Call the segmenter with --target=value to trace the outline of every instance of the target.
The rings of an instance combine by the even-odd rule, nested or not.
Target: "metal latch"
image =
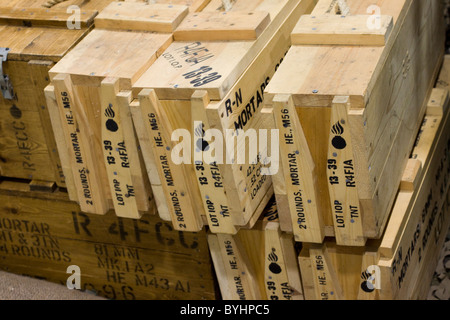
[[[3,62],[7,61],[8,54],[10,49],[8,48],[0,48],[0,87],[4,98],[9,100],[13,100],[15,95],[14,94],[13,87],[8,75],[4,74],[3,71]]]

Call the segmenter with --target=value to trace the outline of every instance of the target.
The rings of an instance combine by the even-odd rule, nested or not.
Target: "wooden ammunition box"
[[[442,9],[439,1],[396,0],[390,1],[358,1],[348,0],[346,10],[337,7],[337,1],[320,1],[312,14],[303,16],[292,32],[292,46],[277,72],[265,90],[267,106],[265,114],[274,118],[274,126],[280,130],[281,169],[279,176],[273,179],[283,230],[293,232],[298,241],[322,243],[325,236],[335,237],[339,245],[364,246],[367,239],[379,239],[383,234],[407,161],[426,109],[424,102],[433,87],[443,56],[444,35]]]
[[[302,276],[305,299],[374,299],[393,300],[426,299],[438,258],[450,224],[449,204],[450,188],[450,164],[449,160],[450,126],[447,89],[434,89],[420,131],[403,176],[385,232],[381,240],[368,240],[366,247],[348,247],[336,245],[336,241],[328,240],[322,245],[305,244],[298,258]]]
[[[98,26],[50,70],[51,85],[46,88],[45,92],[63,169],[70,199],[77,202],[83,212],[99,214],[104,214],[113,208],[117,216],[139,219],[143,212],[149,212],[149,198],[152,194],[128,108],[132,93],[127,92],[142,74],[164,51],[171,43],[173,38],[172,33],[190,10],[199,10],[209,1],[179,1],[177,5],[167,0],[156,3],[136,2],[112,2],[100,12],[95,21]],[[191,3],[195,8],[187,7]]]
[[[0,174],[5,177],[56,182],[61,187],[65,187],[65,179],[58,153],[43,91],[49,83],[48,70],[56,63],[93,28],[94,16],[112,0],[91,1],[73,0],[64,1],[26,0],[0,1],[0,54],[1,58],[0,79],[2,90],[0,97]]]
[[[312,11],[315,1],[234,0],[230,11],[223,11],[222,1],[211,1],[202,12],[189,15],[179,26],[174,33],[175,40],[135,83],[132,89],[140,91],[138,98],[129,105],[151,183],[158,205],[173,222],[176,229],[193,231],[200,230],[205,223],[213,233],[234,234],[242,227],[252,228],[273,193],[271,176],[260,173],[267,156],[267,149],[261,148],[255,153],[250,152],[251,147],[258,145],[258,129],[267,127],[260,116],[264,89],[289,48],[290,42],[289,35],[301,15]],[[197,156],[203,152],[214,153],[218,157],[211,161]],[[256,134],[247,136],[247,143],[244,134],[239,135],[238,129],[246,132],[252,129]],[[173,154],[182,154],[183,159],[176,164],[172,158]],[[226,150],[226,138],[235,141],[233,147]],[[187,147],[180,151],[181,136]]]
[[[13,273],[26,275],[65,285],[72,272],[67,273],[68,266],[78,266],[80,270],[82,289],[110,299],[127,300],[212,300],[217,298],[211,262],[205,232],[193,233],[176,232],[170,224],[159,219],[156,215],[147,213],[139,220],[119,218],[112,211],[103,216],[87,214],[80,211],[80,207],[68,199],[67,193],[56,191],[52,193],[44,192],[28,192],[28,184],[4,181],[0,185],[0,269]]]
[[[295,243],[292,235],[282,233],[279,226],[275,200],[273,197],[263,212],[261,219],[255,225],[251,230],[241,229],[236,235],[218,234],[208,234],[208,242],[223,300],[304,300],[298,264],[296,257]]]

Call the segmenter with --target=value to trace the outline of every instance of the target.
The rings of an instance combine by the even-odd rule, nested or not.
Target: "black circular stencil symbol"
[[[106,127],[109,131],[113,132],[117,132],[118,130],[118,124],[112,119],[108,119],[106,122]]]
[[[333,138],[332,143],[333,147],[338,150],[342,150],[346,148],[347,144],[345,139],[340,136],[337,136]]]
[[[269,265],[269,269],[272,273],[276,274],[280,274],[282,271],[281,267],[276,263],[272,263]]]

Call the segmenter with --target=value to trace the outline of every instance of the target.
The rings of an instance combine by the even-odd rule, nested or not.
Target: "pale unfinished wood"
[[[254,278],[254,274],[243,249],[238,239],[234,239],[232,235],[216,234],[219,243],[221,255],[228,281],[228,289],[223,299],[230,300],[259,300],[262,298]]]
[[[106,77],[120,78],[120,89],[131,89],[131,85],[156,59],[167,47],[171,43],[172,39],[171,34],[156,34],[118,31],[94,30],[79,43],[69,54],[65,55],[63,59],[50,70],[50,76],[60,73],[71,74],[75,85],[87,85],[91,83],[97,85]]]
[[[235,11],[220,13],[222,12],[209,12],[208,11],[188,15],[179,26],[174,33],[174,37],[175,41],[212,41],[235,40],[256,40],[259,36],[270,23],[270,18],[269,13],[261,11],[247,12]]]
[[[422,165],[421,161],[420,161],[416,159],[410,159],[408,162],[403,175],[400,186],[400,191],[407,191],[411,192],[415,190],[419,181],[418,181],[421,176]]]
[[[309,249],[307,246],[303,246],[298,257],[298,262],[301,273],[301,277],[303,292],[305,300],[317,300],[314,283],[314,278],[312,269],[312,265],[310,257]]]
[[[65,178],[55,140],[55,135],[51,125],[45,125],[51,123],[49,111],[46,106],[46,99],[44,89],[48,84],[48,70],[53,66],[53,62],[47,61],[30,60],[28,64],[29,69],[34,91],[32,95],[36,109],[39,110],[40,119],[44,133],[46,144],[51,165],[50,166],[54,171],[54,181],[61,187],[66,187],[65,182]],[[48,166],[48,163],[43,163],[44,166]]]
[[[160,176],[166,179],[162,183],[167,203],[170,203],[169,208],[175,230],[198,231],[202,229],[203,223],[200,217],[201,211],[195,210],[196,206],[192,201],[192,195],[187,188],[185,173],[180,166],[175,165],[172,161],[171,156],[171,140],[162,128],[163,123],[167,124],[167,119],[162,118],[160,114],[162,110],[160,103],[154,91],[150,89],[142,91],[139,95],[140,105],[143,119],[146,119],[146,129],[149,136],[151,138],[155,157],[155,162],[158,163],[157,168]],[[197,202],[197,207],[202,205]]]
[[[374,28],[368,26],[369,15],[352,15],[348,16],[326,15],[303,15],[294,29],[291,35],[292,45],[339,45],[362,46],[384,46],[393,28],[393,18],[390,16],[380,16],[380,27]]]
[[[103,9],[95,19],[95,24],[96,28],[112,30],[122,30],[145,31],[172,33],[186,16],[189,10],[187,6],[182,5],[136,2],[112,2],[110,5]]]
[[[261,34],[256,41],[240,41],[190,43],[175,41],[134,85],[136,91],[142,88],[154,88],[164,107],[171,128],[175,129],[180,128],[189,130],[193,136],[191,125],[192,114],[186,114],[181,107],[191,100],[193,93],[197,90],[206,90],[211,100],[206,109],[208,123],[205,123],[205,128],[217,129],[224,133],[226,129],[234,129],[234,121],[246,108],[251,99],[261,107],[262,94],[265,86],[283,57],[289,45],[288,37],[289,33],[302,13],[312,9],[315,1],[288,2],[263,0],[259,1],[243,2],[240,11],[249,11],[243,9],[244,4],[269,7],[278,7],[278,11],[271,12],[271,23]],[[270,176],[258,176],[260,165],[241,165],[234,163],[233,165],[219,164],[218,168],[221,173],[232,218],[236,218],[237,226],[251,227],[263,210],[266,202],[273,194]],[[225,118],[225,104],[230,99],[243,100],[234,105],[230,117]],[[264,128],[266,121],[258,116],[259,110],[255,110],[255,118],[251,120],[255,128]],[[256,145],[257,141],[252,137],[249,145]],[[218,8],[207,7],[213,12]],[[231,12],[238,12],[233,5]],[[221,78],[213,79],[220,74]]]
[[[57,146],[58,150],[59,157],[61,158],[62,169],[64,174],[65,180],[65,185],[68,191],[69,200],[77,202],[78,198],[74,182],[74,178],[71,165],[70,164],[70,159],[66,142],[60,116],[55,94],[55,89],[53,85],[49,85],[44,89],[49,114],[55,138],[55,142]]]
[[[171,216],[168,207],[163,187],[160,180],[158,170],[155,161],[155,157],[153,149],[153,145],[150,139],[152,139],[145,128],[145,125],[140,108],[139,100],[134,100],[128,105],[131,113],[136,134],[136,136],[139,142],[139,148],[143,158],[143,162],[145,165],[146,173],[151,184],[151,189],[154,196],[158,214],[163,221],[171,221]]]
[[[337,245],[352,246],[364,246],[366,241],[363,232],[362,212],[358,195],[358,188],[355,176],[355,164],[351,137],[349,129],[347,112],[350,107],[349,102],[349,96],[334,97],[331,113],[331,117],[327,166],[327,171],[329,186],[330,202],[332,211],[336,241]]]
[[[318,204],[317,189],[315,171],[315,165],[313,161],[295,111],[291,97],[286,95],[278,95],[273,99],[273,103],[275,122],[280,129],[282,140],[280,144],[280,150],[283,170],[286,186],[286,191],[289,203],[293,231],[297,241],[303,241],[317,243],[322,243],[324,236],[324,232],[322,216],[318,211]],[[297,134],[294,138],[294,130]]]
[[[102,125],[102,148],[106,170],[108,177],[108,182],[111,193],[115,211],[117,216],[138,219],[141,217],[137,206],[136,189],[132,178],[130,158],[129,160],[130,151],[122,128],[119,103],[116,96],[118,92],[119,82],[118,78],[106,78],[101,85],[101,110],[103,111],[101,115]],[[140,197],[143,190],[138,190],[141,191]]]
[[[295,297],[293,288],[291,287],[288,270],[287,271],[288,266],[286,260],[281,241],[282,234],[279,228],[279,224],[275,222],[270,222],[266,227],[264,234],[265,250],[265,288],[268,301],[269,300],[291,300]],[[297,269],[297,275],[298,273],[298,267]]]
[[[309,249],[314,285],[317,300],[344,300],[344,294],[329,256],[326,244],[322,245],[312,245]]]
[[[439,5],[426,4],[427,9],[417,9],[422,5],[416,1],[398,1],[390,2],[376,1],[382,13],[394,17],[394,27],[384,47],[339,46],[293,46],[265,91],[268,104],[277,94],[291,94],[296,107],[302,110],[301,122],[310,145],[316,145],[317,152],[311,152],[319,168],[319,176],[323,175],[326,165],[319,155],[328,152],[329,137],[323,134],[323,127],[316,127],[314,122],[307,121],[317,109],[322,109],[324,114],[331,108],[333,98],[338,95],[349,96],[351,109],[348,113],[351,137],[354,150],[355,172],[361,209],[364,213],[363,230],[365,237],[374,238],[381,237],[394,201],[394,197],[421,121],[425,108],[424,100],[433,85],[433,79],[439,68],[442,51],[429,49],[436,46],[442,47],[442,39],[441,23],[432,23],[432,19],[442,19],[439,15]],[[352,14],[365,14],[372,3],[365,1],[347,1]],[[418,18],[421,26],[428,26],[428,31],[422,30],[419,36],[413,37],[410,31],[417,23]],[[421,12],[420,17],[416,17],[414,12]],[[327,197],[326,192],[321,198]],[[325,218],[326,223],[331,219]],[[304,115],[310,113],[309,117]]]
[[[154,198],[151,192],[150,182],[146,176],[144,161],[141,153],[139,149],[138,143],[133,124],[130,108],[132,97],[132,91],[122,91],[117,94],[117,101],[119,109],[119,114],[121,125],[126,143],[130,165],[131,177],[136,190],[135,195],[138,210],[143,213],[149,211],[151,206],[150,202]]]
[[[191,119],[193,128],[191,132],[194,132],[192,157],[197,179],[197,184],[201,194],[204,210],[211,232],[216,233],[237,234],[236,221],[231,215],[229,203],[225,193],[224,184],[220,170],[217,163],[205,162],[203,152],[212,151],[204,149],[204,135],[207,130],[210,130],[206,116],[205,109],[210,101],[206,91],[196,91],[191,99]],[[208,144],[208,148],[213,148]],[[200,156],[201,160],[197,160]],[[199,125],[195,126],[197,122]]]
[[[55,89],[55,94],[59,109],[63,129],[71,165],[74,176],[74,182],[81,210],[88,213],[105,214],[109,209],[106,199],[103,193],[103,189],[99,184],[98,169],[98,164],[91,154],[92,146],[92,133],[86,130],[79,130],[80,126],[86,122],[86,116],[80,108],[79,104],[74,97],[70,76],[61,74],[54,77],[53,82]]]
[[[386,258],[393,257],[399,245],[402,235],[397,231],[403,229],[408,222],[409,214],[414,207],[413,199],[422,187],[425,178],[430,167],[434,163],[436,167],[437,156],[434,151],[437,147],[436,145],[440,139],[443,140],[448,133],[442,131],[445,126],[445,118],[433,116],[426,116],[421,128],[421,132],[416,142],[416,145],[412,153],[412,159],[417,167],[419,162],[423,170],[417,170],[417,174],[411,179],[414,181],[415,188],[408,188],[405,190],[401,190],[391,213],[389,224],[387,226],[379,251],[382,258]],[[421,197],[427,196],[423,190]],[[438,137],[439,134],[445,137],[444,138]],[[443,104],[440,108],[444,108]],[[421,210],[417,208],[414,210]],[[411,229],[409,232],[413,232]]]
[[[428,105],[427,106],[426,114],[428,115],[437,116],[443,116],[447,111],[449,105],[448,101],[449,97],[449,93],[447,89],[444,89],[436,88],[432,90]]]
[[[144,74],[135,84],[135,88],[154,88],[161,100],[172,99],[189,100],[195,90],[202,89],[207,90],[211,100],[221,100],[230,90],[242,74],[267,44],[274,36],[281,37],[280,28],[286,29],[288,35],[301,13],[308,12],[313,5],[312,0],[304,0],[299,3],[291,2],[285,3],[271,19],[271,23],[255,41],[203,42],[174,42],[162,55]],[[269,0],[264,0],[264,2],[272,2]]]

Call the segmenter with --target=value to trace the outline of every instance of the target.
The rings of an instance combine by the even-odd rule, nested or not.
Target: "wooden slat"
[[[322,243],[324,236],[323,219],[321,214],[318,210],[318,203],[317,188],[315,172],[315,165],[313,161],[305,138],[294,108],[292,98],[286,95],[278,95],[273,99],[273,103],[275,122],[280,131],[280,136],[283,139],[280,144],[280,151],[284,177],[286,184],[286,191],[289,203],[291,218],[293,227],[293,231],[297,241],[302,241],[316,243]]]
[[[45,101],[42,95],[46,80],[44,75],[48,67],[47,62],[32,65],[23,61],[8,61],[3,63],[3,72],[10,76],[17,99],[11,100],[4,99],[0,93],[0,152],[2,175],[6,177],[25,179],[36,179],[46,181],[56,181],[56,176],[61,173],[57,166],[57,161],[47,143],[47,137],[52,137],[51,128],[43,128],[42,119],[46,119],[46,112]],[[36,76],[31,76],[32,69],[36,72]]]
[[[421,178],[422,162],[416,159],[410,159],[408,162],[403,175],[400,186],[400,191],[409,191],[411,192],[415,190],[419,181],[420,176]]]
[[[287,268],[288,268],[285,258],[285,254],[281,242],[282,235],[278,223],[274,222],[268,223],[264,232],[265,252],[265,288],[268,301],[269,300],[293,300],[294,294],[294,290],[291,288],[289,276]]]
[[[65,139],[65,135],[60,116],[59,112],[59,108],[56,99],[54,86],[49,85],[45,88],[44,92],[46,99],[46,103],[50,118],[53,131],[54,132],[55,142],[58,149],[58,153],[61,160],[61,164],[65,180],[65,184],[68,192],[69,200],[76,202],[78,201],[78,194],[75,186],[74,177],[70,163],[69,147],[68,146]]]
[[[132,179],[128,145],[125,140],[120,113],[120,108],[116,97],[119,89],[119,80],[116,78],[106,78],[101,85],[101,98],[102,148],[107,175],[115,211],[117,216],[138,219],[141,215],[137,207],[136,190]]]
[[[231,235],[217,234],[216,236],[218,241],[223,265],[225,269],[228,285],[228,290],[223,292],[223,296],[225,300],[261,300],[259,289],[254,278],[254,274],[240,243],[238,239],[233,238]]]
[[[144,162],[142,155],[139,151],[137,138],[134,130],[130,107],[132,96],[132,91],[123,91],[118,93],[116,97],[119,108],[119,113],[121,125],[127,147],[128,157],[130,164],[131,177],[136,191],[135,193],[136,199],[137,207],[140,212],[147,212],[150,208],[150,202],[153,198],[149,181],[145,173]]]
[[[319,300],[344,300],[344,292],[343,292],[330,258],[326,244],[321,245],[312,245],[309,250],[310,254],[311,264],[315,289],[316,297]]]
[[[152,192],[154,196],[157,211],[161,219],[167,221],[171,221],[171,217],[164,193],[164,189],[161,183],[154,155],[153,145],[151,141],[152,137],[149,136],[145,126],[140,108],[139,100],[134,100],[128,105],[133,119],[133,123],[138,140],[140,144],[139,146],[143,159],[149,180],[150,180]]]
[[[54,181],[61,187],[65,187],[65,179],[64,174],[62,171],[62,167],[55,141],[54,134],[51,126],[45,124],[51,123],[48,110],[46,106],[46,98],[43,90],[49,83],[48,71],[54,63],[50,61],[43,61],[31,60],[28,64],[31,79],[32,79],[34,87],[34,97],[33,101],[36,109],[39,111],[42,127],[45,137],[46,145],[53,169],[54,173]]]
[[[14,26],[0,26],[0,31],[2,35],[0,39],[0,47],[10,47],[10,53],[7,60],[31,61],[29,60],[40,59],[44,56],[46,60],[56,62],[60,60],[66,53],[86,35],[89,29],[74,30],[55,28],[36,27],[30,28],[26,28]],[[54,45],[56,43],[59,45]]]
[[[54,9],[50,10],[45,8],[26,8],[4,7],[0,7],[0,24],[25,26],[26,27],[42,26],[49,27],[60,27],[67,28],[69,22],[73,16],[73,12],[68,11],[61,9]],[[80,13],[78,22],[79,22],[81,28],[86,28],[92,25],[94,21],[94,18],[98,12],[90,10],[83,10],[83,14]]]
[[[208,149],[203,150],[204,136],[205,132],[210,129],[205,110],[210,101],[206,91],[196,91],[192,97],[191,102],[191,119],[193,126],[194,137],[192,143],[194,143],[194,150],[192,156],[198,183],[206,216],[210,230],[214,233],[236,234],[237,230],[235,220],[238,220],[232,218],[224,186],[223,178],[217,163],[209,163],[203,159],[208,156],[202,152],[212,152]],[[199,126],[195,127],[196,122]]]
[[[347,113],[350,106],[348,97],[334,97],[331,114],[330,136],[329,141],[328,151],[327,172],[329,184],[330,204],[331,202],[335,234],[337,244],[348,246],[364,246],[366,240],[363,233],[362,211],[359,199],[355,174],[355,164]]]
[[[444,89],[436,88],[432,90],[430,98],[427,107],[426,113],[427,115],[438,116],[442,116],[446,114],[447,110],[449,107],[448,98],[449,100],[449,94],[448,89]]]
[[[56,185],[55,182],[43,181],[36,180],[32,180],[29,184],[30,191],[47,192],[52,192],[56,189]]]
[[[412,179],[417,187],[404,190],[400,190],[397,200],[394,206],[379,251],[382,258],[392,258],[398,247],[402,235],[398,233],[398,230],[402,230],[407,223],[409,218],[408,214],[414,207],[414,201],[412,200],[422,187],[424,179],[429,171],[430,165],[433,160],[436,167],[436,156],[434,151],[438,142],[437,135],[440,134],[445,138],[446,132],[441,133],[445,124],[445,118],[438,116],[426,116],[421,128],[419,136],[416,142],[416,145],[412,153],[412,160],[421,162],[422,170],[418,171],[416,176]],[[422,201],[424,196],[428,195],[422,195]],[[444,108],[443,104],[440,108]],[[420,209],[416,208],[415,210],[422,210]],[[427,193],[425,191],[421,193]]]
[[[305,300],[304,291],[302,285],[300,269],[296,251],[295,247],[295,243],[294,239],[291,234],[283,233],[280,238],[281,246],[283,250],[283,256],[287,270],[287,273],[289,281],[289,286],[292,296],[292,300]]]
[[[186,17],[174,33],[174,37],[176,41],[211,41],[234,40],[256,40],[259,36],[270,23],[270,18],[269,13],[261,11],[248,12],[234,11],[229,12],[203,12],[191,14]]]
[[[188,13],[188,7],[183,5],[166,4],[137,2],[113,2],[101,11],[95,20],[95,24],[96,28],[115,30],[152,31],[155,32],[173,32]]]
[[[160,115],[161,105],[156,95],[153,90],[148,89],[142,91],[139,95],[141,110],[143,119],[146,119],[146,129],[148,134],[152,141],[155,156],[155,160],[160,177],[164,177],[162,184],[171,215],[175,230],[196,231],[202,230],[203,224],[200,217],[200,212],[195,210],[195,206],[192,202],[191,195],[187,187],[185,174],[180,166],[175,165],[172,161],[171,156],[171,139],[167,136],[165,132],[168,128],[163,128],[164,119]]]
[[[273,187],[277,205],[277,212],[281,230],[290,234],[292,234],[293,230],[290,212],[289,205],[286,192],[286,186],[284,178],[282,163],[283,162],[279,161],[278,166],[278,172],[272,176]],[[265,118],[264,122],[267,126],[267,128],[272,130],[276,128],[274,115],[273,114],[273,108],[269,107],[264,107],[261,111],[261,117]]]
[[[294,29],[291,35],[291,40],[293,45],[339,45],[362,46],[384,46],[393,28],[393,18],[390,16],[380,16],[379,20],[380,26],[375,28],[367,26],[370,16],[366,15],[343,16],[327,15],[303,15]]]
[[[70,77],[71,76],[62,74],[57,76],[52,80],[55,87],[55,94],[59,109],[63,129],[71,165],[74,176],[74,181],[80,206],[83,212],[101,214],[105,214],[109,209],[107,202],[99,182],[96,159],[92,158],[91,149],[92,135],[85,126],[82,131],[79,129],[82,123],[86,121],[84,112],[77,106],[78,102],[74,99]]]
[[[447,236],[447,231],[450,226],[450,191],[438,217],[438,222],[435,231],[434,244],[423,258],[427,262],[423,267],[419,275],[415,280],[411,287],[408,297],[411,300],[425,300],[429,297],[430,287],[430,282],[432,285],[437,268],[442,250],[446,242]]]
[[[309,249],[307,246],[303,246],[298,258],[299,267],[301,271],[301,278],[304,296],[306,300],[317,300],[314,283],[314,278],[312,268],[312,263],[310,257]]]

